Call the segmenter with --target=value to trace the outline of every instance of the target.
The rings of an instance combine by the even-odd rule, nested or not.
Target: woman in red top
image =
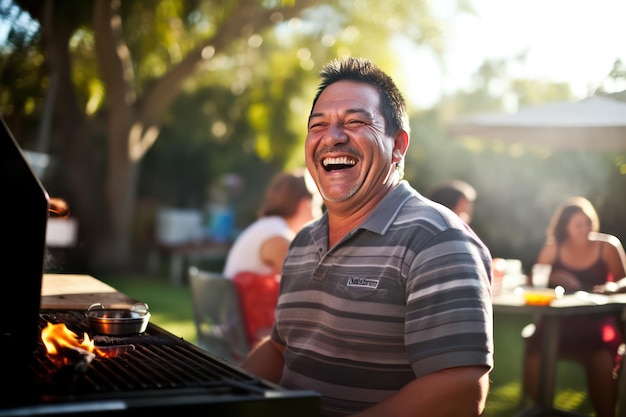
[[[569,293],[577,291],[591,292],[611,281],[621,280],[626,274],[623,256],[624,250],[618,239],[614,236],[599,234],[599,219],[593,205],[584,197],[573,197],[564,201],[555,212],[547,229],[547,240],[538,257],[536,263],[552,265],[549,287],[561,286]],[[559,327],[559,357],[580,362],[585,368],[590,399],[596,411],[596,417],[614,417],[617,397],[617,386],[613,370],[615,369],[618,348],[622,341],[622,337],[616,317],[604,315],[588,316],[565,317]],[[526,393],[536,400],[537,392],[542,325],[538,322],[535,333],[528,339],[526,347],[524,376]]]

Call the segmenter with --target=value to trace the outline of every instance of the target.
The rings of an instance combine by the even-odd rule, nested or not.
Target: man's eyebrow
[[[355,108],[353,109],[348,109],[344,112],[343,113],[344,115],[355,114],[360,114],[367,118],[369,120],[374,120],[374,115],[369,111],[363,108]],[[309,121],[313,118],[317,117],[321,117],[325,116],[325,113],[321,112],[316,112],[318,113],[311,113],[309,117]]]
[[[369,111],[363,108],[356,108],[354,109],[350,109],[346,110],[345,114],[354,114],[356,113],[361,114],[369,120],[373,120],[374,119],[374,115]]]
[[[319,113],[311,113],[309,116],[309,120],[311,120],[311,119],[316,117],[320,117],[325,116],[323,115],[325,114],[317,112]]]

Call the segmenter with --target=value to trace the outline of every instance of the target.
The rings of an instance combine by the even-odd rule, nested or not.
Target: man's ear
[[[404,130],[400,130],[394,138],[394,146],[392,154],[392,162],[400,162],[404,157],[408,148],[410,142],[408,133]]]

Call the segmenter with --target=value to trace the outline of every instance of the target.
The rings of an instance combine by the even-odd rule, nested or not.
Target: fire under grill
[[[60,364],[49,356],[43,343],[39,343],[25,369],[26,377],[12,383],[0,396],[5,397],[0,402],[0,416],[35,415],[85,415],[121,413],[133,413],[139,410],[161,410],[171,408],[172,412],[184,411],[188,415],[205,415],[209,411],[215,415],[242,416],[283,415],[316,416],[319,409],[318,396],[313,392],[287,391],[257,378],[152,324],[142,334],[130,336],[105,336],[92,333],[84,312],[74,311],[41,312],[39,319],[40,332],[50,323],[55,324],[64,323],[67,328],[81,337],[86,332],[96,346],[111,349],[115,355],[111,357],[95,357],[85,369],[77,370],[70,364]]]

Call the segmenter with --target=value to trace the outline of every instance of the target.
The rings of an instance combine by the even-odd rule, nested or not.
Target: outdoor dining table
[[[539,396],[536,403],[532,408],[523,410],[515,417],[548,416],[581,416],[578,414],[555,408],[553,403],[556,380],[559,327],[560,319],[568,316],[577,315],[599,314],[603,313],[620,315],[623,326],[626,309],[626,294],[615,294],[607,295],[582,292],[567,294],[555,299],[548,305],[528,305],[518,291],[508,291],[494,296],[492,301],[494,313],[530,314],[542,318],[545,336],[542,340],[540,364]],[[626,417],[626,379],[624,375],[620,375],[618,408],[620,417]]]

